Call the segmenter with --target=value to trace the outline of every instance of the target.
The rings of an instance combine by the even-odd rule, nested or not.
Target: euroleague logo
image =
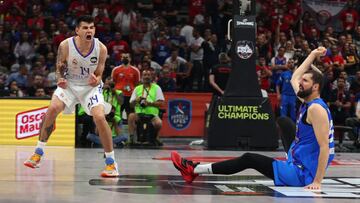
[[[49,107],[42,107],[44,108],[35,109],[23,112],[18,113],[16,116],[16,139],[23,139],[35,136],[39,134],[40,128],[41,123],[46,112],[48,108]],[[54,129],[55,131],[55,125],[54,127],[53,131]]]
[[[243,41],[238,41],[236,45],[236,52],[238,56],[242,59],[249,59],[254,53],[254,46],[252,42],[247,40],[241,40]]]

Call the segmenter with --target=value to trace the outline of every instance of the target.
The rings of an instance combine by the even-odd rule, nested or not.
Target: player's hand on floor
[[[67,80],[63,78],[59,78],[57,82],[57,86],[61,88],[66,89],[67,87]]]
[[[318,183],[314,182],[304,187],[304,189],[309,190],[316,191],[320,191],[321,189],[321,183]]]

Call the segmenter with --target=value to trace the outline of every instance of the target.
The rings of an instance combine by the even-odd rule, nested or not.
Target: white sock
[[[105,156],[106,158],[111,157],[115,162],[114,151],[110,151],[112,152],[105,152]]]
[[[197,174],[210,174],[214,173],[212,171],[212,164],[202,164],[200,165],[201,164],[197,165],[194,169],[194,173]]]
[[[38,141],[37,144],[36,148],[40,148],[40,149],[44,150],[45,147],[47,143],[45,142]]]

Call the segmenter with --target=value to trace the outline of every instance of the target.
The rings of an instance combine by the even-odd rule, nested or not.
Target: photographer
[[[156,139],[149,142],[155,142],[155,144],[159,145],[163,144],[158,140],[160,130],[162,126],[162,122],[159,116],[159,109],[164,103],[164,97],[163,93],[161,89],[157,84],[152,82],[151,70],[143,70],[142,75],[142,80],[143,84],[137,86],[134,90],[131,96],[130,101],[130,105],[135,107],[135,113],[131,113],[129,116],[129,123],[130,142],[133,142],[134,134],[136,125],[136,121],[138,120],[140,115],[151,116],[151,121],[156,133]]]
[[[114,145],[118,145],[125,142],[127,139],[126,137],[121,135],[121,106],[123,102],[123,98],[122,91],[120,90],[116,90],[114,87],[114,83],[111,79],[111,77],[107,77],[105,81],[103,88],[103,93],[105,102],[110,103],[112,107],[110,113],[106,115],[106,119],[112,131],[112,136]],[[99,140],[99,136],[95,135],[98,134],[98,133],[96,128],[96,134],[89,133],[87,136],[87,139],[96,144],[101,145],[100,138]]]

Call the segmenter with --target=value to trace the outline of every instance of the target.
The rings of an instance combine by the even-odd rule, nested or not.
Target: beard
[[[305,90],[299,90],[297,94],[297,96],[303,99],[311,95],[312,93],[312,87],[309,88]]]

